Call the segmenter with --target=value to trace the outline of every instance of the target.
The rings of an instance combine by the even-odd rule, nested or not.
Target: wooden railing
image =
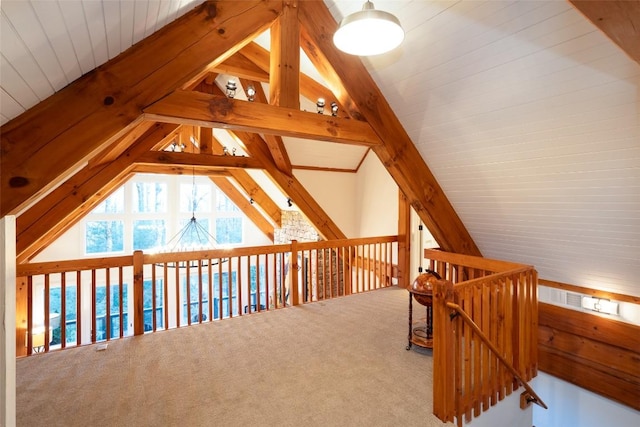
[[[442,278],[434,285],[433,298],[434,348],[434,414],[446,422],[455,420],[461,427],[464,419],[469,422],[518,388],[520,384],[531,380],[537,373],[537,300],[536,293],[537,273],[533,267],[514,263],[448,253],[434,250],[424,250],[430,270],[436,271]],[[544,403],[534,394],[527,391],[521,400],[526,406],[529,402]]]
[[[397,258],[397,235],[373,238],[351,239],[307,243],[291,242],[291,244],[189,252],[149,254],[137,250],[133,255],[66,261],[17,265],[17,352],[19,356],[99,342],[166,329],[175,328],[338,297],[391,286]]]

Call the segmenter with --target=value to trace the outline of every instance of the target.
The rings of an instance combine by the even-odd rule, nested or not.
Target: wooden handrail
[[[33,316],[44,319],[44,352],[49,351],[51,305],[50,294],[56,287],[56,306],[63,325],[67,323],[67,310],[75,317],[76,346],[164,329],[174,328],[260,311],[307,303],[391,286],[397,267],[392,263],[397,235],[364,238],[302,243],[293,241],[289,244],[151,254],[135,251],[132,255],[22,264],[17,266],[18,283],[22,283],[23,291],[17,292],[16,315],[20,320],[16,327],[16,337],[23,337],[16,346],[17,356],[29,355],[41,348],[33,345]],[[76,304],[72,307],[58,301],[66,296],[68,288],[75,292]],[[43,298],[34,298],[34,285],[43,288]],[[125,305],[125,291],[134,304]],[[91,326],[82,334],[82,324]],[[59,348],[67,348],[66,338]],[[156,323],[160,314],[161,327]],[[59,332],[63,340],[65,332]],[[119,326],[119,334],[114,330]]]
[[[529,385],[520,375],[518,372],[490,341],[478,326],[458,304],[447,302],[446,306],[456,312],[458,314],[450,314],[451,320],[452,320],[458,315],[467,323],[480,338],[481,340],[504,365],[509,371],[524,388],[531,397],[531,401],[546,409],[548,409],[547,405],[542,400]]]

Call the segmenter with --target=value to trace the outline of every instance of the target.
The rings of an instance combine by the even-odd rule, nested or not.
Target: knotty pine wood
[[[610,0],[600,1],[570,0],[570,3],[613,41],[635,61],[640,63],[640,2],[636,0]]]
[[[408,288],[411,284],[411,260],[409,255],[411,252],[411,217],[410,206],[407,198],[400,189],[398,192],[398,234],[398,272],[397,274],[399,287]]]
[[[302,72],[300,75],[300,93],[307,99],[314,101],[321,97],[326,100],[330,100],[337,98],[333,92],[312,78]],[[266,72],[270,71],[270,53],[255,42],[252,42],[243,47],[238,54],[242,55],[251,60],[258,67]],[[338,99],[334,99],[338,104],[341,117],[349,117],[348,111],[344,107]],[[342,95],[344,96],[348,98],[348,95]]]
[[[265,171],[271,178],[276,185],[282,190],[284,194],[288,195],[298,207],[303,215],[312,223],[320,235],[329,240],[346,238],[346,236],[332,220],[298,180],[293,176],[289,176],[280,171],[275,164],[272,158],[269,150],[264,141],[259,135],[246,132],[232,132],[242,141],[248,150],[250,155],[262,162]]]
[[[636,409],[640,411],[640,327],[590,314],[539,302],[538,353],[540,370]]]
[[[279,207],[269,196],[253,179],[245,170],[231,170],[230,175],[236,182],[246,193],[269,217],[277,227],[281,227],[282,223],[282,212]]]
[[[269,83],[269,73],[259,67],[245,56],[238,53],[235,54],[209,70],[220,74],[224,74],[237,77],[266,83]]]
[[[265,214],[269,216],[276,226],[280,227],[282,220],[282,212],[280,208],[271,198],[255,181],[245,170],[237,169],[230,169],[230,175],[247,194],[251,198],[259,205]],[[220,155],[223,153],[223,146],[217,139],[213,138],[211,142],[211,149],[213,153]]]
[[[292,175],[292,166],[282,138],[280,135],[265,134],[264,139],[269,149],[277,167],[284,173],[288,175]],[[255,96],[255,101],[263,103],[268,103],[263,87],[258,82],[246,82],[246,84],[253,84],[256,92]],[[244,79],[241,79],[241,83],[245,84]],[[298,109],[299,107],[299,101],[298,103]]]
[[[204,126],[259,133],[265,133],[333,142],[340,142],[358,145],[371,146],[381,145],[381,141],[371,127],[364,122],[286,108],[251,102],[198,92],[175,91],[144,109],[145,118],[156,121]]]
[[[220,0],[205,3],[157,32],[132,48],[53,95],[2,127],[1,136],[2,156],[0,162],[2,199],[0,203],[0,215],[14,213],[67,172],[108,143],[126,134],[127,128],[141,115],[141,107],[149,105],[167,93],[188,83],[217,61],[222,61],[245,43],[266,30],[282,10],[282,2],[277,0],[244,1]]]
[[[149,151],[144,153],[135,159],[136,164],[167,166],[189,170],[193,169],[214,172],[218,169],[231,169],[235,168],[248,169],[262,169],[261,163],[252,157],[242,156],[232,156],[203,154],[183,152]]]
[[[221,177],[210,177],[211,181],[247,216],[256,226],[266,236],[273,242],[274,238],[274,227],[270,222],[266,220],[262,213],[251,204],[244,194],[239,191],[227,178]]]
[[[113,161],[93,167],[89,164],[68,180],[17,217],[16,224],[16,253],[18,262],[24,262],[30,259],[42,250],[49,244],[76,223],[87,213],[119,187],[128,177],[133,163],[136,158],[163,143],[178,128],[175,124],[155,124],[135,143],[130,147],[123,154]]]
[[[358,58],[340,52],[333,46],[331,35],[337,29],[337,24],[324,3],[319,1],[306,1],[299,4],[299,14],[301,22],[301,46],[311,61],[335,94],[349,93],[364,119],[368,122],[382,141],[381,145],[374,146],[373,150],[399,186],[408,197],[413,208],[425,223],[433,236],[442,248],[448,251],[473,255],[480,255],[480,251],[413,143],[384,97],[362,63]],[[351,111],[349,100],[338,97]],[[357,117],[352,109],[352,116]]]
[[[269,104],[300,110],[300,53],[299,22],[297,14],[298,6],[298,0],[286,1],[283,7],[282,13],[271,26],[270,33],[271,40],[270,47],[271,52],[270,57],[269,87],[270,91]]]

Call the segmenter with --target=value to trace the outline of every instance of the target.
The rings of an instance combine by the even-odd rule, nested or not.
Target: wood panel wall
[[[640,411],[640,327],[590,314],[539,302],[539,332],[538,337],[539,369],[554,376],[631,407]]]

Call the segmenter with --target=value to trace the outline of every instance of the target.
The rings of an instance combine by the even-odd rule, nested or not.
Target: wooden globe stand
[[[408,344],[405,350],[410,350],[413,344],[414,344],[420,347],[431,349],[433,348],[432,309],[432,291],[419,291],[409,288],[409,322]],[[413,301],[414,297],[421,305],[425,306],[426,312],[425,318],[413,324]]]
[[[405,350],[410,350],[413,344],[424,348],[433,349],[433,319],[432,304],[433,286],[436,281],[442,278],[437,272],[427,269],[417,277],[408,289],[409,293],[409,323],[408,344]],[[413,319],[413,299],[425,307],[426,313],[425,318],[418,322],[414,326]]]

